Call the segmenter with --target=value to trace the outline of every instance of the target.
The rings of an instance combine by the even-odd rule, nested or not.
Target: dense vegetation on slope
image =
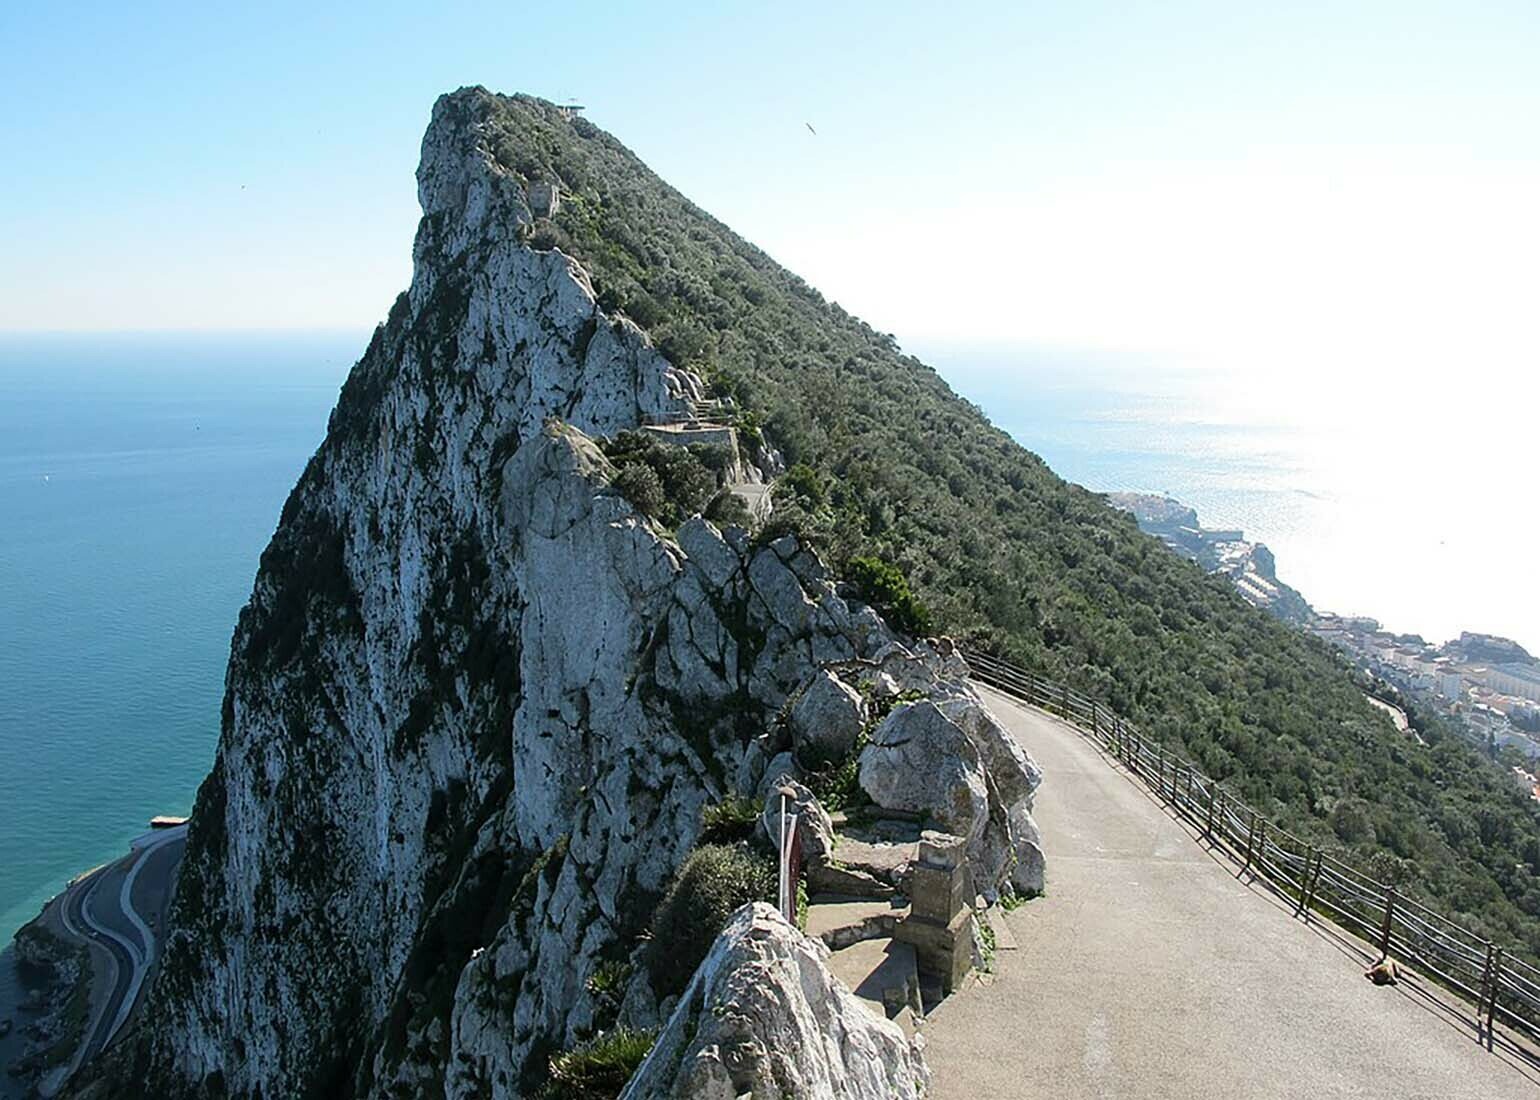
[[[1366,702],[1342,662],[1323,644],[1245,605],[1227,585],[1171,554],[1095,495],[1065,482],[953,392],[934,371],[812,289],[663,183],[613,137],[536,99],[488,99],[491,145],[508,170],[561,183],[561,207],[530,232],[535,246],[558,247],[583,261],[605,308],[624,310],[674,360],[697,368],[744,412],[743,427],[763,431],[796,470],[778,501],[781,519],[815,529],[838,567],[867,556],[895,562],[942,627],[1092,692],[1232,785],[1255,807],[1316,838],[1336,843],[1467,920],[1480,933],[1540,950],[1540,816],[1495,769],[1448,732],[1433,729],[1426,749],[1399,736]]]

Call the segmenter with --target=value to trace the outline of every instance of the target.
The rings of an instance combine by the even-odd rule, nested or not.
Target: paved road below
[[[1540,1073],[1515,1055],[1477,1045],[1472,1027],[1408,984],[1381,989],[1364,980],[1355,942],[1292,918],[1292,909],[1257,885],[1248,885],[1079,734],[1053,719],[987,690],[986,701],[1046,771],[1036,808],[1048,864],[1047,895],[1008,915],[1020,950],[999,953],[995,978],[950,998],[924,1023],[936,1099],[1029,1098],[1356,1097],[1537,1098]]]

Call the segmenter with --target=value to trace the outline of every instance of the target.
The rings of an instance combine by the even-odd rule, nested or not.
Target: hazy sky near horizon
[[[0,9],[0,140],[9,165],[0,178],[0,330],[370,327],[408,280],[417,147],[435,95],[467,82],[578,101],[671,182],[852,310],[908,342],[1043,343],[1226,355],[1239,346],[1286,357],[1308,347],[1533,350],[1534,259],[1540,252],[1540,8],[1532,3],[996,3],[959,6],[944,20],[935,4],[658,5],[366,4],[349,13],[325,4],[8,4]]]

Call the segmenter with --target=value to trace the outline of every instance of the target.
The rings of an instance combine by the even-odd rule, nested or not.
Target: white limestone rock
[[[785,781],[796,781],[802,773],[792,752],[786,751],[778,754],[771,759],[764,770],[763,776],[756,793],[760,801],[766,801],[774,789]]]
[[[827,948],[797,931],[772,906],[758,903],[741,908],[728,923],[688,986],[656,1044],[621,1095],[621,1100],[736,1100],[747,1095],[759,1100],[789,1096],[805,1100],[919,1100],[930,1082],[918,1039],[908,1040],[897,1026],[866,1009],[826,968]]]
[[[1031,815],[1033,793],[1042,780],[1041,769],[986,709],[970,687],[937,680],[930,685],[931,695],[921,702],[899,706],[879,725],[860,757],[859,783],[880,807],[928,814],[949,831],[967,839],[970,868],[976,889],[992,902],[1008,883],[1018,892],[1034,894],[1043,890],[1043,856],[1039,834]],[[892,652],[884,658],[884,667],[896,667]]]
[[[901,647],[869,608],[848,608],[809,549],[793,541],[755,548],[744,531],[691,520],[671,539],[611,488],[611,466],[590,439],[684,412],[705,392],[699,378],[665,360],[632,323],[599,310],[589,278],[572,258],[526,245],[532,215],[522,180],[492,151],[493,97],[473,88],[441,99],[423,143],[414,279],[348,379],[323,441],[285,508],[233,638],[218,755],[195,808],[149,1014],[131,1036],[145,1091],[169,1099],[201,1095],[212,1079],[230,1096],[305,1096],[344,1073],[362,1097],[427,1094],[512,1100],[539,1086],[546,1051],[579,1042],[596,1028],[600,1010],[587,978],[636,944],[655,903],[694,843],[703,806],[780,778],[772,732],[789,696],[826,666],[907,669],[911,682],[946,685],[944,659]],[[625,1000],[638,1015],[666,1011],[640,991]],[[987,802],[988,782],[973,750],[975,792]]]
[[[1045,887],[1045,859],[1041,844],[1041,834],[1031,814],[1029,804],[1021,803],[1011,809],[1009,814],[1010,830],[1016,861],[1010,872],[1010,883],[1017,896],[1032,897],[1042,893]]]
[[[859,758],[858,782],[869,797],[883,808],[930,815],[945,831],[966,839],[971,847],[981,842],[988,824],[989,811],[987,782],[978,751],[964,732],[928,699],[899,706],[877,726]]]
[[[831,760],[842,758],[850,752],[868,720],[867,706],[860,693],[826,669],[820,669],[804,687],[791,710],[790,719],[794,743],[800,748],[811,748],[815,755]]]
[[[773,848],[779,849],[784,794],[784,812],[796,816],[803,858],[808,864],[827,862],[834,849],[834,833],[832,819],[818,800],[807,787],[785,776],[768,790],[760,818],[761,833]]]

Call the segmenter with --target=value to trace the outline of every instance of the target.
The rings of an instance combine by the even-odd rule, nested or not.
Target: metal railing
[[[1388,885],[1381,883],[1264,817],[1189,762],[1143,734],[1104,705],[1068,687],[982,653],[968,649],[964,655],[977,680],[1063,718],[1111,755],[1213,844],[1226,848],[1241,868],[1295,904],[1294,915],[1308,922],[1317,915],[1368,941],[1381,954],[1424,974],[1474,1006],[1477,1030],[1490,1038],[1497,1020],[1533,1039],[1540,1039],[1540,970],[1508,949],[1483,938]]]

